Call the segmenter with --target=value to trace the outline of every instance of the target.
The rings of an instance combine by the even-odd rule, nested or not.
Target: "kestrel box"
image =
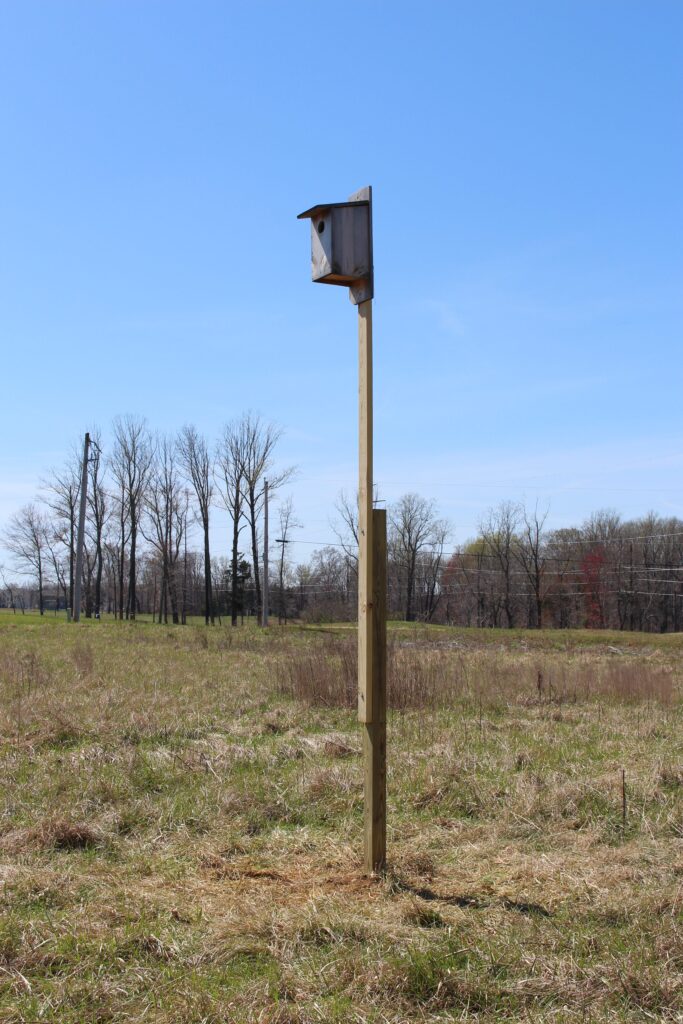
[[[311,246],[312,278],[314,282],[346,286],[351,289],[351,299],[357,304],[373,296],[371,189],[367,188],[353,195],[347,202],[326,204],[319,204],[299,214],[299,219],[311,219]]]

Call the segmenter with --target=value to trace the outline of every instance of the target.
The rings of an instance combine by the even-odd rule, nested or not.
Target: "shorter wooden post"
[[[386,681],[387,669],[386,628],[387,552],[386,509],[374,509],[372,513],[373,604],[373,660],[368,712],[370,720],[363,724],[364,790],[364,868],[368,874],[382,872],[386,865]]]
[[[262,599],[263,605],[262,610],[261,623],[264,628],[269,626],[269,565],[268,561],[269,547],[269,485],[267,479],[264,482],[264,538],[263,561],[263,584]]]

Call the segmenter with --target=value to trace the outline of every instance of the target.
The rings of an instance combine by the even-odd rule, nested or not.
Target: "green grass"
[[[683,753],[680,636],[458,630],[391,624],[398,688],[418,678],[425,702],[389,713],[389,870],[383,879],[364,879],[361,869],[362,789],[359,731],[352,708],[288,696],[301,665],[335,676],[350,627],[239,629],[84,621],[78,624],[3,613],[0,624],[0,1022],[248,1022],[371,1021],[677,1021],[683,1019]],[[627,819],[622,821],[621,767],[626,769]],[[536,688],[538,673],[555,686]]]

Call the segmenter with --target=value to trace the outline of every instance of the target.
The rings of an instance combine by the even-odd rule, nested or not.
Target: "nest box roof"
[[[369,200],[359,200],[357,201],[349,201],[337,203],[318,204],[303,212],[297,215],[297,219],[312,219],[333,208],[369,206]]]

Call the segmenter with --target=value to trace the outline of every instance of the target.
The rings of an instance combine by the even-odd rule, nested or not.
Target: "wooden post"
[[[350,299],[358,308],[359,348],[358,626],[358,718],[364,729],[363,742],[365,773],[365,830],[364,863],[368,873],[384,870],[386,859],[386,712],[386,511],[373,511],[373,383],[372,360],[372,302],[374,291],[372,212],[372,188],[368,186],[351,195],[347,202],[316,205],[299,214],[299,219],[311,219],[311,264],[313,281],[349,287]]]
[[[358,305],[359,343],[359,492],[358,539],[359,551],[358,574],[358,716],[361,723],[372,722],[373,654],[373,473],[372,340],[372,300],[367,300]]]
[[[387,662],[386,639],[387,578],[387,538],[385,509],[374,509],[372,513],[373,527],[373,563],[374,577],[372,619],[373,623],[373,656],[370,697],[371,718],[363,726],[364,785],[364,867],[367,874],[382,872],[386,865],[386,684]]]
[[[80,618],[81,594],[81,585],[83,565],[83,555],[88,475],[88,461],[90,441],[89,433],[85,434],[82,468],[79,517],[77,539],[75,574],[74,587],[74,606],[72,610],[72,617],[74,622],[78,622]]]

